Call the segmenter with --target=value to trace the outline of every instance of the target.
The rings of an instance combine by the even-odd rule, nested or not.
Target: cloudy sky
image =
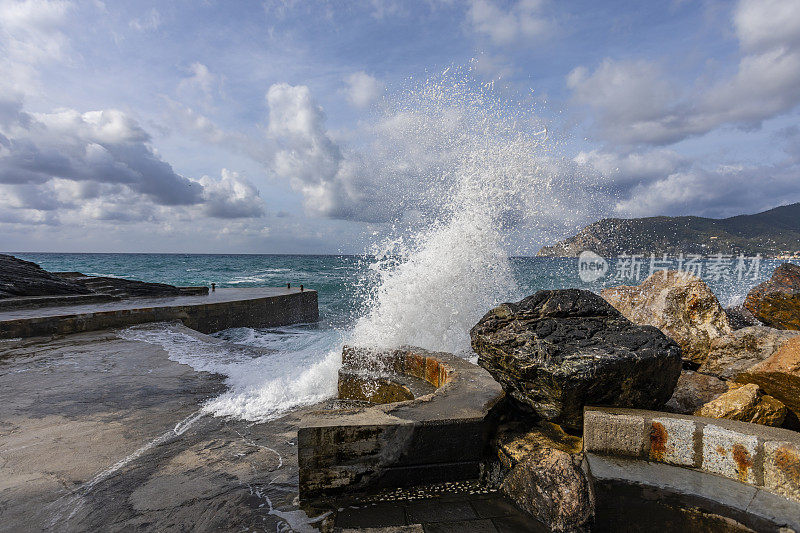
[[[606,216],[695,215],[718,217],[755,212],[800,200],[800,0],[682,0],[649,2],[441,0],[344,2],[183,0],[171,1],[0,0],[0,251],[320,253],[363,252],[368,241],[398,220],[427,217],[421,181],[446,162],[432,139],[422,140],[384,109],[409,87],[453,69],[536,108],[532,130],[545,130],[552,145],[548,195],[575,194],[575,188],[592,187],[593,202],[548,213],[548,229],[519,227],[517,253],[535,253],[541,245],[572,231],[576,225]]]

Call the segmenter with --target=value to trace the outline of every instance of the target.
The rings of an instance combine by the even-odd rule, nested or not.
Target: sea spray
[[[204,412],[265,422],[299,406],[315,403],[335,395],[343,342],[380,349],[408,344],[435,350],[452,351],[470,359],[468,330],[495,304],[520,297],[509,260],[510,236],[521,227],[547,220],[547,209],[562,211],[560,202],[566,187],[543,136],[544,124],[536,117],[529,102],[512,100],[499,88],[481,83],[466,72],[454,68],[446,75],[411,83],[385,100],[371,123],[362,129],[367,138],[358,148],[359,155],[346,157],[353,165],[352,188],[369,197],[371,208],[363,213],[391,230],[376,238],[363,261],[372,261],[365,278],[353,278],[351,290],[353,320],[340,329],[313,328],[229,331],[220,334],[226,341],[268,348],[269,352],[258,357],[237,350],[229,344],[216,345],[166,328],[134,328],[122,333],[127,338],[161,344],[173,360],[226,376],[228,391],[204,404]]]
[[[393,236],[375,246],[374,278],[363,316],[356,323],[347,341],[355,345],[381,349],[407,345],[470,355],[468,331],[488,309],[505,299],[516,298],[518,291],[509,262],[507,237],[512,229],[536,214],[553,181],[541,132],[545,131],[530,111],[513,104],[492,87],[480,84],[462,72],[429,80],[399,97],[397,105],[389,106],[382,123],[392,125],[393,152],[387,158],[386,173],[399,175],[408,182],[407,168],[414,168],[413,183],[400,190],[402,196],[391,201],[419,214],[423,221],[409,235]],[[416,159],[412,162],[402,148],[408,147]],[[431,151],[422,154],[420,147],[428,147]],[[394,226],[403,227],[402,218]]]

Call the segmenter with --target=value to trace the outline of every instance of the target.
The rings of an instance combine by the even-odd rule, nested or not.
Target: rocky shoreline
[[[587,531],[593,528],[595,505],[583,466],[585,460],[580,431],[585,407],[591,405],[652,409],[686,415],[745,422],[793,430],[800,430],[800,330],[800,267],[788,263],[778,267],[772,279],[754,288],[748,295],[743,309],[752,315],[746,324],[734,323],[702,280],[677,272],[658,272],[636,287],[621,286],[604,290],[601,298],[589,292],[575,290],[541,291],[517,303],[504,304],[490,311],[472,330],[472,345],[480,363],[502,384],[508,397],[492,445],[498,459],[488,480],[552,531]],[[800,469],[800,456],[787,451],[781,459],[785,468]],[[788,494],[800,494],[800,479],[793,479]]]
[[[217,377],[169,362],[162,349],[123,340],[112,331],[3,342],[0,353],[0,381],[4,382],[0,430],[3,434],[0,491],[0,514],[11,526],[45,528],[62,519],[66,529],[155,528],[164,530],[254,528],[343,531],[364,497],[350,491],[351,502],[304,502],[297,483],[305,456],[297,431],[323,408],[333,438],[319,440],[349,476],[327,480],[346,492],[350,477],[364,490],[387,471],[424,469],[397,450],[420,449],[453,464],[465,448],[473,450],[474,473],[497,506],[513,500],[516,509],[493,521],[475,515],[483,504],[470,496],[463,501],[436,495],[430,503],[465,509],[472,523],[494,530],[514,516],[516,531],[542,530],[557,531],[593,531],[613,503],[608,493],[598,498],[587,466],[591,451],[614,449],[646,460],[698,469],[733,478],[733,483],[768,486],[765,437],[748,436],[742,426],[793,435],[800,429],[800,267],[784,263],[769,280],[752,289],[740,309],[725,309],[702,280],[676,272],[658,272],[636,287],[613,287],[598,294],[576,289],[540,291],[520,301],[491,308],[469,333],[481,369],[464,361],[447,363],[449,354],[423,358],[413,349],[403,363],[431,384],[419,397],[390,397],[379,430],[404,446],[376,444],[376,424],[363,407],[308,408],[260,425],[196,415],[201,402],[225,388]],[[36,265],[0,255],[10,268],[3,273],[2,299],[86,295],[99,280],[77,273],[48,273]],[[800,503],[800,448],[769,448],[782,472],[776,496]],[[668,510],[687,531],[725,526],[730,531],[750,531],[750,527],[712,509],[699,517],[674,502]],[[484,378],[496,389],[496,398],[467,427],[442,405],[462,416],[462,405],[451,400],[455,391],[468,401],[488,390]],[[753,446],[714,444],[711,467],[697,457],[707,427],[713,444],[737,434]],[[181,288],[116,280],[128,298],[142,291],[173,291]],[[433,525],[413,529],[405,503],[403,528],[384,531],[437,531],[444,527],[433,512],[426,515]],[[350,418],[353,441],[344,449],[343,433],[337,433],[337,413]],[[681,435],[695,435],[688,452],[673,442]],[[112,473],[97,476],[97,464],[111,465]],[[86,446],[80,459],[63,458]],[[365,453],[375,465],[356,464]],[[471,440],[468,447],[456,442],[465,435]],[[730,473],[716,463],[734,464]],[[28,502],[42,500],[33,513]],[[457,528],[457,515],[447,523]],[[378,403],[377,395],[363,397]]]
[[[48,272],[35,263],[19,259],[10,255],[0,254],[0,304],[8,308],[9,300],[13,299],[18,306],[30,306],[38,304],[37,297],[105,296],[114,299],[121,299],[133,297],[157,297],[176,296],[184,294],[208,294],[208,287],[178,287],[161,283],[144,282],[113,277],[92,276],[77,272]]]

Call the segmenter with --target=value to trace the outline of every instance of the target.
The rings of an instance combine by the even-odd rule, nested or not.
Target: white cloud
[[[468,13],[468,17],[474,31],[487,36],[494,43],[498,45],[509,45],[521,40],[538,38],[548,35],[554,29],[554,22],[544,16],[543,11],[545,0],[519,0],[505,11],[494,2],[489,0],[472,0]]]
[[[597,172],[603,177],[602,183],[613,185],[616,189],[625,189],[633,185],[662,178],[688,166],[690,160],[673,151],[660,149],[644,152],[619,153],[594,149],[590,151],[581,151],[573,159],[584,171]]]
[[[242,177],[237,173],[226,169],[222,169],[220,180],[213,180],[205,175],[199,181],[204,188],[204,211],[208,216],[220,218],[241,218],[260,217],[265,214],[265,207],[258,190],[251,182]]]
[[[744,49],[750,52],[756,52],[784,46],[794,47],[800,44],[800,3],[789,0],[744,0],[739,2],[734,14],[734,26],[738,37]]]
[[[3,189],[0,210],[20,213],[35,223],[41,217],[34,212],[58,211],[57,219],[76,214],[94,219],[141,220],[175,216],[183,212],[187,216],[206,216],[220,218],[261,217],[264,213],[264,206],[257,190],[252,183],[225,169],[220,180],[205,177],[198,181],[180,175],[162,159],[150,144],[150,136],[136,121],[121,111],[111,109],[81,113],[68,109],[52,113],[26,113],[19,102],[0,104],[0,185]]]
[[[742,52],[736,74],[714,85],[692,90],[680,90],[677,83],[670,83],[655,63],[648,61],[619,61],[606,58],[592,73],[584,67],[575,68],[567,77],[567,83],[577,101],[588,105],[597,115],[596,126],[604,139],[621,144],[670,144],[694,135],[701,135],[727,124],[750,128],[760,126],[761,122],[791,110],[800,104],[800,11],[796,0],[741,0],[733,13],[733,22]]]
[[[155,8],[151,8],[148,12],[141,17],[133,19],[129,22],[129,26],[136,31],[142,32],[155,31],[161,26],[162,22],[160,14]]]
[[[279,147],[270,168],[278,178],[287,180],[303,197],[306,211],[314,215],[367,222],[386,222],[410,219],[405,213],[414,212],[416,218],[441,216],[453,190],[468,183],[478,189],[490,189],[479,194],[504,194],[502,220],[512,225],[535,214],[538,221],[552,222],[555,218],[582,216],[581,209],[574,205],[598,206],[590,202],[573,202],[576,197],[589,197],[593,190],[575,177],[572,163],[546,153],[541,147],[539,138],[523,134],[518,128],[528,124],[535,132],[542,128],[533,117],[517,116],[515,121],[492,103],[487,93],[473,93],[467,85],[449,79],[439,84],[432,82],[398,97],[395,105],[371,121],[363,123],[353,135],[355,149],[337,143],[326,129],[323,111],[314,101],[307,86],[273,85],[267,94],[270,111],[269,136]],[[569,172],[572,180],[564,180],[558,198],[543,205],[540,199],[548,195],[546,188]],[[566,216],[563,203],[571,204]]]
[[[205,64],[198,62],[194,62],[189,66],[188,71],[190,75],[182,79],[178,85],[178,93],[185,99],[197,100],[206,106],[210,106],[215,96],[221,92],[221,87],[222,81],[220,77],[211,72]]]
[[[797,188],[797,167],[778,166],[767,167],[722,166],[709,171],[696,168],[671,174],[660,179],[635,187],[628,196],[617,203],[615,209],[619,215],[639,217],[665,214],[674,215],[700,215],[714,217],[723,217],[766,210],[776,206],[776,199],[780,199],[780,204],[787,204],[800,201],[800,192]]]
[[[324,190],[338,171],[342,157],[339,148],[329,136],[324,125],[325,119],[324,113],[312,98],[310,90],[305,86],[293,86],[282,83],[270,86],[266,96],[269,109],[269,123],[268,132],[271,138],[280,147],[274,157],[273,169],[278,176],[289,179],[293,187],[302,191],[306,197],[306,205],[311,211],[328,212],[331,208],[331,199],[327,197],[330,192]]]
[[[0,0],[0,72],[4,73],[0,79],[0,94],[10,95],[14,94],[21,95],[35,91],[39,83],[37,68],[41,63],[65,61],[68,40],[61,30],[72,4],[63,0]]]
[[[479,54],[470,61],[473,68],[477,73],[489,79],[502,79],[511,76],[515,70],[510,61],[506,58],[502,56],[489,54],[484,52]]]
[[[360,71],[350,75],[344,80],[347,85],[347,97],[349,102],[356,107],[361,108],[367,107],[379,99],[385,89],[384,85],[380,81],[364,72]]]
[[[376,19],[381,20],[390,17],[398,16],[400,14],[404,11],[401,3],[394,0],[370,0],[370,4],[372,8],[372,16]]]

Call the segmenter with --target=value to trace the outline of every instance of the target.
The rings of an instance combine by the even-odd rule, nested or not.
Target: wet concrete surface
[[[475,482],[450,483],[424,488],[388,490],[370,495],[350,495],[347,500],[300,506],[298,495],[297,429],[304,414],[332,408],[331,402],[294,411],[278,419],[260,424],[215,417],[202,413],[202,403],[226,390],[222,377],[171,361],[160,346],[121,338],[117,332],[109,330],[56,337],[0,341],[0,532],[55,531],[261,531],[279,532],[350,531],[380,525],[410,527],[415,531],[541,531],[536,523],[498,494],[479,487]],[[193,333],[209,342],[224,342]]]
[[[113,330],[56,337],[0,342],[0,531],[119,531],[123,530],[196,531],[312,531],[308,517],[298,509],[296,431],[301,411],[261,425],[202,414],[201,403],[225,390],[221,377],[172,362],[159,346],[119,338]]]

